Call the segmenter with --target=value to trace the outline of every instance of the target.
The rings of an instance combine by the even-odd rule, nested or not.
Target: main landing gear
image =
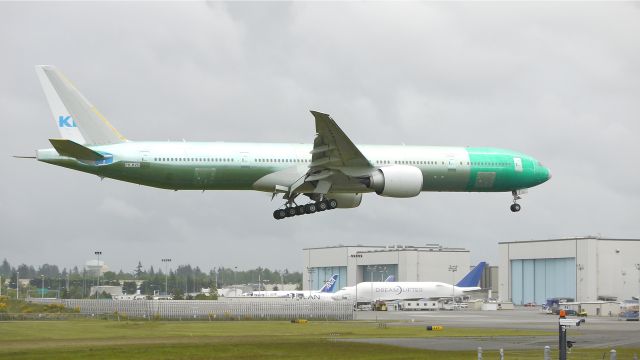
[[[305,205],[295,205],[292,203],[287,203],[284,209],[278,209],[273,212],[273,217],[277,220],[283,219],[287,217],[290,217],[307,214],[311,214],[322,211],[335,209],[339,205],[335,199],[325,199],[325,200],[314,202],[309,203]]]
[[[510,210],[513,212],[518,212],[521,210],[521,206],[517,203],[517,200],[521,199],[521,198],[516,190],[512,191],[513,199],[513,203],[510,207]]]

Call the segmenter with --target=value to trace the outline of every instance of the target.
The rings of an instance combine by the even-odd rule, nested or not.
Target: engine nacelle
[[[405,198],[418,196],[421,191],[423,183],[423,176],[421,171],[416,167],[404,165],[394,165],[380,168],[373,173],[370,177],[365,179],[363,182],[367,187],[373,190],[379,195],[389,197]]]
[[[331,199],[335,199],[338,204],[337,208],[353,208],[357,207],[361,204],[362,198],[362,193],[328,193],[325,198]]]

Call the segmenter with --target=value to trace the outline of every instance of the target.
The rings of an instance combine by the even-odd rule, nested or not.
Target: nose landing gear
[[[513,199],[513,203],[510,207],[510,210],[515,213],[515,212],[519,212],[521,210],[521,206],[516,201],[522,198],[519,195],[518,191],[514,190],[512,192]]]

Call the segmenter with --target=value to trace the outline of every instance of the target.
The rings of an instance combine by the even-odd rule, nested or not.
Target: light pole
[[[19,299],[19,271],[17,271],[16,274],[16,299]]]
[[[96,299],[98,299],[99,295],[100,277],[101,269],[100,260],[100,256],[102,253],[102,251],[95,251],[94,253],[97,257],[98,274],[97,279],[96,295]]]
[[[311,277],[314,272],[315,272],[315,268],[309,267],[307,267],[308,279],[308,290],[311,291],[312,278]]]
[[[452,273],[452,302],[455,303],[455,273],[457,270],[458,266],[456,265],[450,265],[448,269],[448,271],[451,271]]]
[[[639,292],[638,297],[640,300],[640,263],[635,263],[637,264],[634,264],[636,269],[638,272],[638,278]]]
[[[165,264],[165,295],[169,296],[168,295],[168,264],[173,260],[170,258],[164,258],[160,260]]]
[[[236,277],[237,270],[237,266],[234,266],[234,285],[237,285],[237,275]]]
[[[44,291],[44,275],[41,275],[42,282],[41,293],[41,299],[43,299]]]

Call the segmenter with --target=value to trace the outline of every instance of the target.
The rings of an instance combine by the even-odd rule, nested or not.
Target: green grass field
[[[122,321],[79,320],[75,321],[28,321],[0,322],[0,358],[15,359],[49,358],[62,359],[85,359],[90,357],[100,359],[207,359],[211,358],[228,359],[252,359],[261,358],[286,359],[476,359],[475,351],[459,352],[442,352],[339,341],[335,339],[364,338],[453,337],[530,336],[553,336],[554,332],[478,329],[447,329],[433,332],[427,331],[421,326],[413,326],[409,323],[392,323],[381,329],[376,322],[310,322],[306,324],[293,324],[288,322],[266,321],[209,322]],[[541,359],[541,350],[512,352],[506,359]],[[579,359],[591,358],[600,359],[603,351],[577,353],[585,356],[570,358]],[[485,352],[485,359],[497,358],[497,352]],[[625,353],[623,349],[617,358],[622,359]]]

